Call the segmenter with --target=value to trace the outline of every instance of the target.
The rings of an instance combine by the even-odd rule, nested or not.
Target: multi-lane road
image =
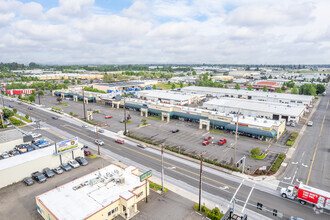
[[[279,219],[275,217],[271,213],[258,210],[254,206],[257,202],[262,203],[264,208],[271,210],[275,209],[280,213],[284,214],[283,219],[287,219],[291,216],[298,216],[307,219],[329,219],[330,216],[326,214],[316,214],[311,206],[308,205],[304,206],[294,201],[281,198],[278,191],[265,187],[262,182],[256,182],[233,175],[228,174],[206,166],[203,170],[203,198],[216,204],[227,206],[234,196],[238,200],[237,205],[237,210],[246,213],[253,219],[265,219],[265,217],[258,215],[258,213],[272,219]],[[102,148],[102,152],[110,155],[126,163],[138,166],[141,171],[152,169],[156,177],[160,177],[161,168],[160,157],[160,151],[153,149],[141,149],[128,142],[124,144],[118,144],[114,142],[113,135],[108,135],[111,131],[106,131],[101,137],[105,144]],[[199,177],[199,163],[180,158],[169,154],[164,154],[165,162],[165,181],[180,188],[184,191],[198,195]],[[92,129],[85,129],[81,127],[82,123],[64,116],[57,120],[50,119],[53,113],[37,108],[32,111],[27,109],[25,104],[19,105],[15,104],[15,106],[20,112],[29,114],[33,117],[43,120],[43,126],[47,126],[51,128],[53,132],[56,132],[62,135],[67,134],[78,137],[83,141],[93,143],[96,136]],[[247,205],[239,201],[247,201]],[[10,104],[7,100],[5,104]],[[315,160],[314,165],[316,170]]]

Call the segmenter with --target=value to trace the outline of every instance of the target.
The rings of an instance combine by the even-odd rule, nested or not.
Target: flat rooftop
[[[23,134],[17,130],[15,129],[8,129],[10,130],[1,131],[0,134],[0,143],[3,143],[13,141],[18,139],[23,138]]]
[[[258,97],[264,97],[280,99],[298,100],[302,101],[309,102],[313,100],[313,96],[302,95],[298,95],[282,93],[275,93],[259,91],[255,91],[230,89],[219,88],[207,87],[192,86],[188,87],[185,87],[181,89],[182,91],[187,92],[199,92],[204,93],[215,94],[219,93],[224,94],[240,95]]]
[[[40,201],[59,219],[81,220],[86,218],[114,202],[120,198],[128,199],[135,195],[131,191],[145,184],[145,182],[141,183],[139,177],[133,174],[132,171],[138,168],[131,166],[124,169],[112,164],[87,175],[74,180],[70,182],[38,196],[35,198]],[[119,183],[118,179],[125,179]]]
[[[210,108],[214,107],[212,106],[219,107],[232,108],[237,109],[241,109],[241,111],[246,110],[258,112],[264,112],[282,115],[287,115],[297,117],[305,110],[305,106],[302,105],[298,106],[297,105],[293,106],[276,103],[270,102],[258,101],[242,99],[230,98],[223,98],[219,99],[215,98],[216,99],[211,99],[211,100],[204,103],[203,102],[203,107]]]
[[[151,97],[156,98],[172,100],[185,101],[193,98],[203,96],[201,95],[193,94],[189,93],[175,92],[167,90],[144,90],[138,92],[138,95]]]
[[[134,82],[128,81],[130,82],[124,82],[108,83],[96,83],[92,85],[96,85],[107,86],[112,87],[126,87],[133,86],[144,85],[144,82]]]

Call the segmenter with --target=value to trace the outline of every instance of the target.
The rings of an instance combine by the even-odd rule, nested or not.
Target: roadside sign
[[[76,137],[63,141],[55,143],[56,154],[58,155],[66,152],[74,150],[78,148],[78,137]]]
[[[140,176],[140,182],[144,182],[143,181],[148,179],[148,178],[152,177],[152,170],[150,170],[144,173]]]

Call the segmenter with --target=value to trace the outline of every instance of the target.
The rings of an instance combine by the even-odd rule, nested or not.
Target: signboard
[[[87,115],[90,116],[92,116],[93,112],[94,111],[87,111]]]
[[[152,170],[150,170],[144,173],[140,176],[140,182],[144,182],[143,181],[148,179],[148,178],[152,177]]]
[[[76,137],[60,142],[56,143],[55,146],[56,150],[56,154],[61,154],[66,152],[71,151],[77,148],[78,148],[78,137]]]

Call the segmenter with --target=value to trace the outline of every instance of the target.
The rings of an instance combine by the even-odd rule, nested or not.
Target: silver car
[[[313,124],[312,120],[311,122],[310,120],[307,124],[308,126],[312,126]]]
[[[58,174],[58,175],[63,173],[63,169],[59,167],[57,167],[52,170],[57,174]]]

